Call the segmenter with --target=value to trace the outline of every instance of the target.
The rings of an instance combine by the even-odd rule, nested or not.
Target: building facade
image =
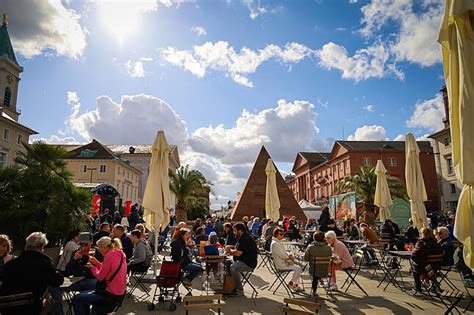
[[[357,174],[362,166],[376,166],[377,160],[381,159],[390,175],[405,181],[405,141],[336,141],[330,153],[321,153],[310,155],[306,153],[298,153],[293,168],[294,176],[287,178],[287,184],[298,201],[305,199],[313,203],[326,203],[330,196],[336,194],[336,188],[340,180],[349,175]],[[429,211],[436,211],[438,207],[438,192],[436,172],[433,149],[428,141],[417,141],[420,149],[420,161],[428,198],[426,205]]]
[[[22,144],[24,142],[28,143],[30,136],[38,133],[37,132],[19,123],[19,117],[21,114],[17,107],[17,98],[20,79],[20,74],[24,70],[18,63],[12,47],[7,28],[8,24],[6,16],[4,16],[0,32],[0,168],[9,167],[14,165],[14,160],[18,152],[26,152]]]
[[[127,201],[131,201],[133,204],[141,201],[140,194],[140,186],[142,179],[142,171],[134,167],[128,162],[94,139],[91,143],[82,146],[76,147],[71,150],[71,156],[65,160],[68,168],[73,175],[73,182],[81,187],[87,184],[98,184],[105,183],[114,186],[120,194],[123,205]]]
[[[462,185],[456,176],[453,165],[451,139],[449,119],[449,105],[446,87],[441,90],[443,94],[445,111],[444,128],[441,130],[431,135],[430,138],[434,139],[434,150],[440,199],[440,210],[445,213],[450,212],[455,213],[457,206],[459,197],[462,189]]]

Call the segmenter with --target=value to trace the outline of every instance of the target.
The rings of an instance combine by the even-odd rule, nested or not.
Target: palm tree
[[[377,177],[374,167],[361,167],[359,174],[349,175],[344,178],[336,185],[335,189],[337,193],[354,192],[356,195],[357,199],[365,204],[366,211],[374,211],[374,201]],[[407,195],[405,185],[399,178],[387,175],[387,180],[391,195],[400,198],[407,199]]]
[[[176,214],[177,220],[186,222],[187,218],[187,211],[189,207],[190,198],[196,198],[197,195],[204,190],[209,189],[211,183],[206,180],[202,173],[196,170],[189,169],[189,164],[185,166],[181,166],[176,172],[169,171],[170,181],[170,190],[176,195]]]

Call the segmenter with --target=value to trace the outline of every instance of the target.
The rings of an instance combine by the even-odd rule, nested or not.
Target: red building
[[[286,177],[287,184],[297,200],[305,199],[313,203],[324,202],[328,200],[330,196],[334,194],[334,189],[338,182],[346,176],[358,173],[361,166],[375,166],[377,160],[381,159],[390,175],[405,181],[405,141],[336,141],[330,153],[315,153],[301,152],[297,154],[292,170],[295,175]],[[438,194],[436,170],[433,150],[429,141],[417,141],[420,149],[420,162],[428,197],[427,208],[432,211],[438,209]]]

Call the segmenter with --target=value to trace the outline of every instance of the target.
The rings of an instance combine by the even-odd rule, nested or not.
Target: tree
[[[69,152],[59,147],[38,142],[33,144],[23,143],[26,153],[20,152],[15,161],[18,167],[12,168],[7,168],[0,170],[0,202],[2,206],[0,210],[0,230],[8,235],[13,239],[17,246],[23,244],[26,236],[30,233],[36,231],[46,232],[51,245],[55,245],[67,236],[71,230],[83,228],[91,206],[91,199],[90,192],[74,187],[71,181],[72,176],[67,168],[66,163],[63,159],[69,157]]]
[[[336,185],[335,189],[337,193],[353,192],[356,194],[357,200],[364,203],[366,211],[374,211],[374,201],[377,177],[374,167],[361,167],[358,174],[350,175],[344,178]],[[397,197],[407,199],[406,186],[399,178],[387,175],[387,180],[390,192],[393,197]]]
[[[176,195],[176,216],[178,222],[182,221],[187,222],[187,213],[191,208],[192,204],[197,204],[194,198],[201,199],[206,199],[199,193],[205,191],[209,191],[211,183],[206,180],[202,173],[196,170],[190,170],[188,165],[182,166],[175,172],[169,171],[170,181],[170,190]]]

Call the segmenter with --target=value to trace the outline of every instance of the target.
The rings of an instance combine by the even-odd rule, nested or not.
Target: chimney
[[[445,128],[448,128],[450,126],[449,117],[449,103],[447,89],[445,85],[444,85],[440,91],[441,92],[442,92],[444,104],[445,112],[445,117],[443,120],[443,121]]]

